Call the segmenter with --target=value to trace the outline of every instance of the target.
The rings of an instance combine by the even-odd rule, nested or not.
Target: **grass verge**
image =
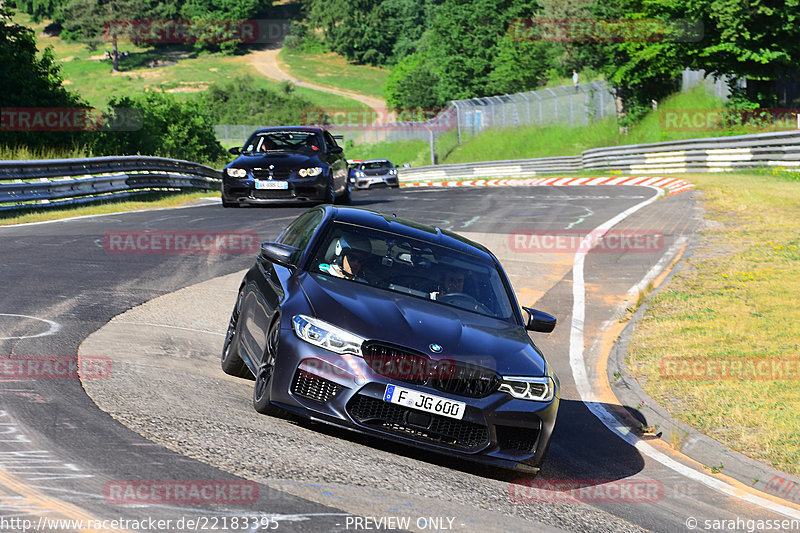
[[[490,129],[473,136],[467,131],[462,132],[462,143],[458,144],[457,131],[453,130],[440,135],[435,142],[438,164],[461,163],[479,161],[577,155],[588,149],[622,145],[763,132],[770,128],[745,127],[717,128],[682,128],[672,127],[665,117],[677,115],[681,117],[704,118],[706,111],[716,111],[724,108],[722,101],[710,93],[701,85],[689,91],[675,94],[660,102],[657,110],[651,112],[625,134],[619,132],[615,118],[597,121],[587,126],[551,125],[534,125],[510,129]],[[390,157],[397,150],[406,158],[400,162],[408,162],[415,166],[430,164],[429,145],[426,140],[393,143],[364,144],[348,150],[348,158],[352,152],[371,158]],[[408,153],[415,146],[417,153]]]
[[[285,48],[280,51],[279,57],[291,74],[297,78],[316,84],[350,91],[381,99],[384,98],[383,91],[386,80],[389,73],[388,69],[356,64],[333,52],[313,53],[307,53],[297,50],[289,50]]]
[[[135,199],[108,201],[95,204],[70,207],[41,209],[29,211],[18,211],[0,212],[0,226],[47,221],[82,216],[115,213],[129,211],[174,207],[191,204],[201,198],[219,196],[219,194],[209,191],[194,192],[177,194],[168,192],[143,194]]]
[[[701,242],[680,273],[651,300],[629,346],[628,365],[647,393],[668,409],[677,418],[730,447],[785,472],[800,474],[800,351],[797,325],[800,321],[800,236],[800,182],[797,175],[777,170],[770,174],[686,175],[704,194],[707,215]]]

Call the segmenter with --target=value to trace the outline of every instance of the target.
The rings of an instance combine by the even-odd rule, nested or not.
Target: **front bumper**
[[[351,179],[357,189],[364,189],[388,187],[395,188],[399,187],[398,177],[395,175],[385,175],[360,177],[355,177]]]
[[[272,382],[271,399],[276,405],[295,414],[397,442],[485,464],[534,472],[541,465],[554,427],[559,400],[557,393],[551,402],[538,402],[516,399],[502,392],[494,392],[483,398],[472,398],[448,393],[431,387],[388,378],[373,371],[365,359],[358,356],[340,355],[317,348],[297,338],[292,329],[284,329],[281,335],[280,351]],[[461,420],[428,413],[383,401],[387,383],[466,403],[466,408]]]
[[[224,178],[222,192],[224,201],[251,204],[275,203],[292,201],[309,202],[326,201],[327,177],[323,176],[308,178],[300,178],[294,177],[287,180],[274,180],[287,183],[287,189],[255,189],[255,179],[249,177],[240,179],[228,177]]]

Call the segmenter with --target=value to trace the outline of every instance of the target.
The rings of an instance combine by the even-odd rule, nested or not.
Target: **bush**
[[[150,155],[203,162],[214,162],[225,155],[223,148],[216,139],[211,118],[206,107],[200,100],[190,100],[182,102],[166,93],[151,91],[140,97],[134,98],[128,97],[114,98],[109,103],[109,117],[113,119],[122,115],[130,115],[131,111],[140,117],[140,128],[130,131],[101,131],[96,133],[93,144],[95,155]]]

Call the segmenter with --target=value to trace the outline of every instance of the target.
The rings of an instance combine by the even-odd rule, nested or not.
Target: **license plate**
[[[462,419],[465,409],[466,404],[464,403],[392,385],[387,385],[384,396],[384,401],[422,411],[447,417],[458,419]]]
[[[288,182],[284,181],[275,181],[255,180],[255,188],[261,190],[284,190],[288,189]]]

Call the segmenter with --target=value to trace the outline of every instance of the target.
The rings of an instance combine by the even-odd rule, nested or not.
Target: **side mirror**
[[[553,316],[547,313],[534,309],[523,307],[523,308],[529,315],[526,325],[526,330],[536,332],[549,333],[553,331],[558,320]]]
[[[338,146],[332,146],[330,149],[330,153],[333,154],[339,154],[343,152],[343,148],[342,147],[337,145]]]
[[[240,155],[241,153],[241,151],[240,147],[232,147],[227,151],[233,155]]]
[[[300,250],[298,248],[274,242],[263,242],[261,245],[260,256],[265,259],[273,263],[292,269],[296,268],[296,265],[291,262],[291,256]]]

